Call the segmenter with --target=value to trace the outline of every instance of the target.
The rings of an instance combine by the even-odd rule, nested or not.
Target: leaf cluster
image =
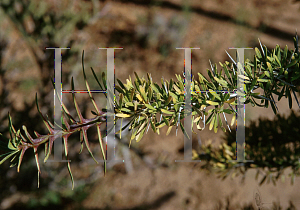
[[[246,104],[251,103],[252,106],[256,106],[268,108],[270,104],[275,114],[279,112],[273,95],[277,95],[278,102],[284,97],[288,98],[290,109],[292,106],[292,93],[296,99],[299,107],[300,105],[295,94],[298,90],[300,74],[299,67],[298,36],[295,37],[295,50],[288,50],[287,45],[283,50],[278,45],[270,52],[265,45],[263,48],[260,42],[261,50],[255,48],[256,55],[254,57],[253,61],[246,59],[244,67],[244,73],[240,72],[240,62],[236,62],[230,57],[232,62],[219,63],[222,68],[218,70],[217,65],[211,66],[207,71],[209,78],[198,72],[198,81],[192,75],[191,88],[191,100],[192,110],[183,110],[185,103],[185,78],[176,74],[177,81],[165,81],[162,77],[161,84],[154,83],[150,74],[147,74],[147,79],[141,78],[135,73],[136,77],[134,81],[129,77],[124,84],[117,79],[118,83],[115,87],[119,93],[115,111],[118,118],[131,118],[131,120],[124,128],[128,126],[132,133],[131,140],[135,139],[139,141],[146,131],[147,134],[150,124],[154,133],[160,133],[159,129],[167,124],[168,127],[167,136],[172,128],[180,126],[186,136],[181,120],[186,116],[192,115],[192,132],[194,123],[198,130],[203,130],[206,124],[209,124],[209,130],[213,128],[216,133],[219,128],[226,132],[222,119],[223,117],[230,131],[225,114],[231,114],[235,113],[232,118],[231,125],[235,122],[237,111],[233,106],[237,104],[236,101],[237,97]],[[237,90],[237,79],[244,83],[244,91]],[[263,90],[263,94],[253,91],[259,88]]]
[[[281,49],[278,45],[270,52],[265,46],[255,50],[256,54],[253,60],[245,60],[243,76],[241,70],[241,63],[234,61],[230,56],[231,62],[220,63],[221,68],[217,70],[217,65],[211,65],[211,69],[207,70],[208,78],[198,72],[198,80],[192,75],[191,86],[191,110],[184,110],[186,89],[185,84],[185,77],[176,74],[177,81],[171,79],[167,81],[162,78],[160,84],[153,82],[150,74],[147,74],[147,79],[141,78],[135,73],[136,77],[134,81],[129,77],[124,83],[117,79],[118,85],[114,86],[118,93],[115,103],[115,113],[116,121],[121,119],[121,128],[118,132],[121,138],[122,131],[129,126],[131,133],[129,147],[132,140],[140,141],[144,134],[148,132],[150,126],[154,133],[160,134],[160,128],[168,126],[167,135],[171,132],[172,128],[176,126],[176,134],[179,125],[186,138],[190,138],[184,128],[182,121],[185,117],[190,116],[192,120],[192,132],[194,123],[199,131],[203,130],[208,123],[210,128],[217,132],[219,127],[226,133],[222,119],[222,114],[229,130],[230,130],[225,114],[232,114],[231,126],[234,122],[238,112],[233,106],[237,104],[236,99],[242,96],[245,104],[250,103],[254,106],[267,107],[270,103],[275,114],[278,110],[272,94],[278,95],[278,101],[284,96],[289,99],[290,109],[292,105],[291,92],[295,95],[300,81],[298,42],[299,37],[295,36],[295,50]],[[13,166],[17,165],[18,172],[26,149],[32,148],[36,158],[38,173],[40,173],[37,148],[41,145],[45,146],[45,163],[51,153],[53,143],[56,138],[63,138],[66,158],[68,161],[68,148],[67,141],[69,136],[75,132],[79,131],[81,135],[80,140],[83,148],[83,142],[93,158],[88,142],[87,129],[93,126],[97,127],[99,141],[104,161],[106,158],[102,143],[102,137],[100,129],[100,124],[106,121],[107,110],[98,108],[91,93],[84,70],[83,53],[82,58],[83,75],[90,98],[97,112],[91,112],[97,116],[91,119],[83,118],[73,93],[73,101],[80,121],[77,121],[73,118],[62,102],[62,127],[57,128],[46,118],[41,113],[36,99],[37,108],[49,132],[45,135],[41,135],[34,131],[36,137],[31,137],[24,125],[23,131],[15,129],[9,116],[10,140],[2,135],[1,147],[8,152],[2,155],[1,164],[10,158]],[[221,145],[221,152],[216,152],[207,146],[205,152],[207,157],[214,162],[214,167],[229,168],[221,162],[233,159],[234,147],[233,143],[231,147],[227,145]],[[102,79],[98,79],[93,69],[91,68],[93,74],[101,89],[107,89],[105,74],[102,74]],[[244,90],[237,90],[237,79],[244,83]],[[125,117],[131,120],[123,127],[122,121]],[[263,89],[264,95],[253,91],[259,88]],[[73,183],[69,161],[68,168]],[[72,90],[74,90],[74,83],[72,78]],[[246,150],[248,155],[252,153]],[[234,163],[225,163],[230,165]],[[259,104],[256,100],[260,100]]]

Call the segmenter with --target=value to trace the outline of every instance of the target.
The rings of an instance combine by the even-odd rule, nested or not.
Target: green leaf
[[[122,89],[117,85],[115,85],[115,89],[120,93],[124,93],[123,89]]]
[[[174,84],[173,86],[175,90],[179,95],[184,93]]]
[[[102,81],[106,90],[107,90],[107,85],[104,71],[102,74]]]
[[[127,102],[126,101],[125,106],[129,106],[133,107],[135,105],[131,102]]]
[[[295,51],[296,52],[298,53],[299,49],[298,51],[298,36],[296,31],[296,37],[293,38],[294,43]]]
[[[292,106],[292,100],[289,88],[287,86],[286,91],[286,96],[288,97],[289,103],[289,107],[291,110]]]
[[[269,79],[266,85],[266,90],[269,90],[270,89],[271,81]]]
[[[161,107],[161,99],[160,101],[161,97],[161,94],[159,93],[155,96],[157,97],[157,101],[158,107]]]
[[[136,112],[137,111],[137,107],[138,103],[137,101],[134,101],[134,111]]]
[[[219,115],[217,114],[215,115],[214,128],[214,132],[217,133],[218,123]],[[218,118],[218,119],[217,120],[217,118]]]
[[[74,188],[74,184],[75,186],[74,181],[74,179],[72,173],[70,165],[70,164],[69,160],[67,166],[68,167],[68,171],[71,179],[72,185],[72,191]]]
[[[5,161],[11,157],[13,155],[19,152],[19,150],[16,151],[15,151],[8,153],[4,154],[7,156],[0,161],[0,165]]]
[[[210,69],[207,69],[208,76],[210,77],[211,81],[215,80],[214,79],[214,77]]]
[[[166,119],[167,118],[162,115],[163,120],[168,127],[170,126],[169,123],[170,122]]]
[[[210,123],[210,121],[211,121],[214,114],[213,112],[208,118],[206,121],[206,124]],[[212,110],[214,111],[213,108]]]
[[[219,95],[214,91],[210,89],[209,88],[210,93],[219,100],[222,101]],[[217,104],[215,105],[219,105],[218,104],[216,101]],[[211,105],[213,105],[212,103]],[[207,100],[207,102],[208,102],[208,101]],[[214,101],[214,103],[215,103],[215,102]]]
[[[152,121],[151,119],[150,121],[151,127],[154,132],[155,134],[156,132],[156,128],[153,122]]]
[[[236,119],[236,115],[235,114],[232,116],[231,125],[232,127]]]
[[[225,103],[231,104],[235,102],[236,98],[234,97],[230,99],[229,100],[224,102]]]
[[[166,114],[172,114],[173,116],[174,112],[171,112],[167,110],[163,109],[161,109],[162,112]]]
[[[269,78],[270,78],[270,73],[268,71],[264,71],[265,75]]]
[[[148,104],[145,104],[145,105],[147,108],[155,111],[156,109],[152,106]]]
[[[286,86],[283,86],[283,87],[278,97],[278,101],[280,101],[280,100],[284,94],[284,91]]]
[[[146,127],[148,123],[148,119],[147,119],[140,121],[140,125],[141,124],[139,128],[138,127],[137,135],[141,133],[142,129]]]
[[[136,137],[136,142],[139,142],[143,136],[146,129],[146,127],[144,127],[144,128]]]
[[[257,79],[258,82],[268,82],[270,80],[266,79]]]
[[[119,106],[122,107],[123,105],[123,94],[121,92],[119,95]]]
[[[135,137],[136,139],[136,134],[138,129],[134,129],[136,130],[132,130],[132,134],[130,139],[129,148],[131,144],[131,142]]]
[[[165,104],[166,107],[171,101],[172,99],[172,96],[169,96],[166,101]]]
[[[126,108],[121,108],[121,111],[124,112],[129,112],[130,114],[131,110]]]
[[[22,127],[25,132],[26,136],[31,143],[34,144],[32,140],[33,139],[28,132],[26,127],[23,125]]]
[[[176,101],[178,101],[178,99],[177,95],[170,91],[169,93],[171,97],[172,96],[175,100]]]
[[[287,59],[288,46],[286,45],[283,53],[284,59],[283,57],[284,60]]]
[[[148,80],[150,83],[151,85],[152,83],[152,79],[151,74],[147,73]]]
[[[249,78],[243,75],[238,75],[239,77],[243,79],[250,80]]]
[[[148,87],[148,91],[149,101],[152,101],[153,93],[153,91],[151,87]]]
[[[250,64],[249,65],[245,65],[245,70],[248,75],[248,77],[252,78],[253,77],[251,67],[249,66]]]
[[[169,93],[171,91],[173,87],[174,82],[171,78],[169,86]]]
[[[18,150],[18,148],[13,145],[11,141],[8,141],[8,146],[7,147],[11,150],[16,151],[14,150]]]
[[[132,118],[127,124],[118,131],[117,130],[116,134],[119,134],[121,131],[126,129],[135,119],[136,118]]]
[[[184,128],[183,124],[180,122],[180,126],[182,131],[183,132],[185,137],[189,139],[191,138],[187,135],[187,133]]]
[[[140,91],[141,94],[145,102],[149,100],[148,99],[146,95],[146,93],[144,87],[140,85],[139,87]]]
[[[140,94],[136,94],[136,96],[141,103],[145,101],[144,100],[141,96]]]
[[[277,56],[275,54],[274,57],[278,65],[281,67],[281,64]],[[279,52],[280,54],[280,51]]]
[[[134,72],[135,75],[139,85],[142,85],[141,81],[136,72]]]
[[[207,103],[211,105],[219,105],[219,103],[218,102],[214,102],[212,101],[206,100],[206,104]]]
[[[170,126],[167,131],[166,135],[170,135],[169,134],[171,131],[173,126]]]
[[[252,89],[253,91],[254,86],[257,85],[257,79],[259,78],[254,78],[251,83],[250,87],[249,87],[248,91],[249,93]]]
[[[163,122],[159,123],[160,124],[156,127],[158,128],[161,128],[165,126],[167,124],[164,122]]]
[[[102,90],[104,90],[96,75],[92,67],[91,66],[91,70],[93,74],[93,75],[101,89]],[[105,95],[107,98],[106,92]]]
[[[276,116],[277,113],[277,109],[276,111],[275,103],[271,101],[270,103],[273,111]]]
[[[230,109],[223,109],[223,113],[224,112],[228,114],[232,114],[234,111]]]
[[[216,77],[213,78],[220,84],[225,87],[227,87],[228,84],[225,80],[219,79]]]
[[[293,66],[299,61],[297,59],[294,60],[290,62],[292,63],[290,63],[285,67],[288,68]]]
[[[117,81],[122,89],[126,90],[126,89],[122,82],[118,79],[117,80]]]
[[[219,114],[218,119],[219,117],[219,122],[220,126],[224,133],[225,131],[226,133],[226,129],[223,127],[223,123],[221,118]]]
[[[294,81],[300,78],[300,73],[296,72],[297,75],[296,75],[291,78],[291,81]],[[297,73],[298,73],[299,74],[297,74]]]
[[[257,68],[257,59],[254,55],[254,78],[256,78]]]
[[[197,107],[193,106],[192,105],[192,109],[196,111],[198,115],[202,116],[203,114]]]
[[[214,117],[213,115],[209,128],[209,130],[213,130],[212,129],[214,125],[215,119],[216,117],[214,113],[213,112]]]
[[[131,117],[131,115],[122,113],[118,113],[117,112],[116,117],[125,118]]]
[[[157,87],[157,84],[152,84],[150,85],[151,87],[155,92],[160,94],[159,88],[160,89],[161,88]]]
[[[258,48],[256,46],[255,49],[256,55],[260,60],[262,58],[261,54]]]
[[[227,77],[231,82],[232,84],[233,82],[231,76],[230,77],[229,71],[226,65],[223,65],[223,68]]]

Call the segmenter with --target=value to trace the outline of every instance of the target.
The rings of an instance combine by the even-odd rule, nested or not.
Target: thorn
[[[215,76],[216,76],[211,62],[209,58],[209,60],[212,71],[214,75]]]
[[[264,52],[260,39],[258,38],[260,46],[262,50],[264,56],[265,56]]]
[[[237,64],[227,51],[225,49],[225,51],[234,64],[237,65]]]

